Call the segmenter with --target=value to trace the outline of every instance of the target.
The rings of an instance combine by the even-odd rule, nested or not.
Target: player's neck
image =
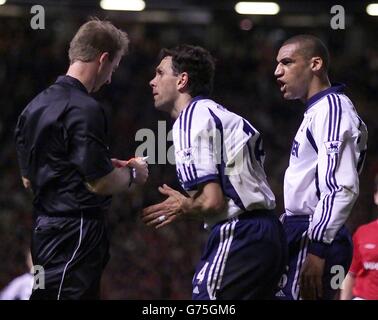
[[[184,109],[188,107],[192,98],[189,94],[185,93],[181,94],[180,94],[178,98],[175,102],[174,106],[171,112],[171,116],[173,119],[177,119],[180,114]]]
[[[307,103],[307,102],[310,98],[316,94],[329,88],[330,86],[331,88],[331,84],[327,76],[325,76],[325,77],[321,79],[319,78],[314,78],[311,84],[307,93],[307,95],[302,101],[303,103]]]
[[[84,85],[88,92],[92,92],[94,86],[96,70],[94,69],[95,65],[91,62],[85,62],[77,61],[70,65],[70,66],[66,74],[67,75],[72,77],[78,80]]]

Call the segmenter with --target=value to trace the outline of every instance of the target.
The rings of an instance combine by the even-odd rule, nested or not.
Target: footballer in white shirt
[[[284,196],[285,212],[282,218],[289,245],[289,264],[280,284],[281,288],[276,295],[283,299],[333,299],[337,288],[332,288],[331,283],[332,274],[331,270],[333,266],[342,266],[346,274],[351,262],[352,252],[351,236],[344,225],[358,196],[359,190],[359,174],[363,167],[367,146],[367,129],[349,98],[344,93],[345,86],[341,84],[331,84],[328,77],[329,54],[327,49],[321,40],[311,35],[298,35],[286,40],[278,51],[275,75],[283,97],[289,100],[300,99],[306,106],[304,118],[293,140],[289,166],[286,171],[284,181]]]
[[[162,49],[160,65],[156,68],[156,75],[150,83],[153,92],[155,108],[170,114],[175,120],[173,131],[177,177],[187,196],[165,185],[159,188],[160,192],[169,197],[162,202],[144,209],[142,218],[146,224],[158,228],[166,225],[181,217],[199,217],[204,223],[209,232],[209,237],[193,278],[192,298],[197,300],[250,299],[273,299],[286,263],[287,246],[282,225],[272,210],[275,206],[275,198],[268,184],[263,167],[264,157],[261,135],[247,120],[231,112],[208,97],[211,91],[214,71],[213,59],[208,51],[200,47],[182,45],[170,50]]]

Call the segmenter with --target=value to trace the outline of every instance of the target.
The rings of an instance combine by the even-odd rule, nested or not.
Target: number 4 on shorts
[[[206,262],[202,268],[198,273],[196,278],[197,282],[197,285],[201,285],[202,281],[203,282],[207,268],[209,264],[209,262]]]

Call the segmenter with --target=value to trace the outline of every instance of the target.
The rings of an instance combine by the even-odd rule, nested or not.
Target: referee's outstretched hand
[[[140,185],[144,184],[147,180],[149,173],[148,168],[148,164],[146,161],[139,157],[135,158],[133,158],[129,160],[128,161],[127,166],[134,169],[135,174],[133,182],[139,185]]]
[[[148,164],[144,159],[140,157],[135,157],[137,158],[132,158],[128,160],[121,160],[113,158],[111,160],[114,167],[119,168],[126,167],[126,166],[134,169],[134,173],[133,182],[140,185],[144,184],[147,180],[149,173],[148,168]]]

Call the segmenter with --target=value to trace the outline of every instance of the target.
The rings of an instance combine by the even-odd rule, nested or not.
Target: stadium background
[[[373,176],[378,172],[378,114],[377,110],[378,90],[378,45],[375,32],[378,25],[378,17],[368,16],[365,11],[366,3],[362,1],[341,1],[333,3],[343,5],[346,12],[346,30],[333,30],[330,26],[332,1],[278,1],[282,11],[276,16],[240,16],[232,9],[236,1],[163,0],[147,0],[145,11],[136,13],[105,11],[100,8],[97,1],[82,0],[74,1],[10,1],[0,8],[0,265],[0,289],[14,277],[26,271],[24,253],[29,244],[31,224],[31,195],[22,188],[13,141],[13,133],[17,117],[29,101],[38,93],[53,82],[59,74],[65,73],[68,65],[67,49],[74,32],[90,15],[107,18],[128,32],[131,42],[130,54],[124,59],[114,76],[112,85],[102,89],[96,96],[104,105],[110,118],[112,132],[111,147],[113,156],[120,158],[132,158],[135,148],[142,143],[134,140],[139,128],[151,128],[156,134],[159,120],[167,121],[167,131],[171,129],[172,119],[154,110],[149,81],[154,75],[157,55],[161,47],[169,47],[181,43],[203,45],[218,59],[213,98],[231,110],[244,116],[262,132],[267,155],[265,166],[269,181],[277,198],[277,214],[283,212],[282,184],[284,172],[287,166],[293,136],[302,119],[304,108],[300,102],[284,102],[273,77],[276,53],[281,41],[294,34],[311,33],[322,38],[329,48],[331,56],[330,80],[347,83],[347,92],[369,129],[368,157],[360,181],[360,196],[348,221],[349,228],[353,232],[359,224],[368,222],[376,217],[372,201]],[[114,197],[109,223],[111,231],[111,259],[103,277],[103,299],[186,299],[191,297],[191,278],[206,235],[200,223],[191,221],[181,222],[158,231],[146,228],[141,222],[139,216],[141,208],[161,200],[157,187],[164,182],[177,188],[174,165],[150,165],[150,179],[143,188],[134,188],[128,193]],[[35,4],[44,5],[46,17],[45,30],[33,30],[30,26],[30,7]]]

